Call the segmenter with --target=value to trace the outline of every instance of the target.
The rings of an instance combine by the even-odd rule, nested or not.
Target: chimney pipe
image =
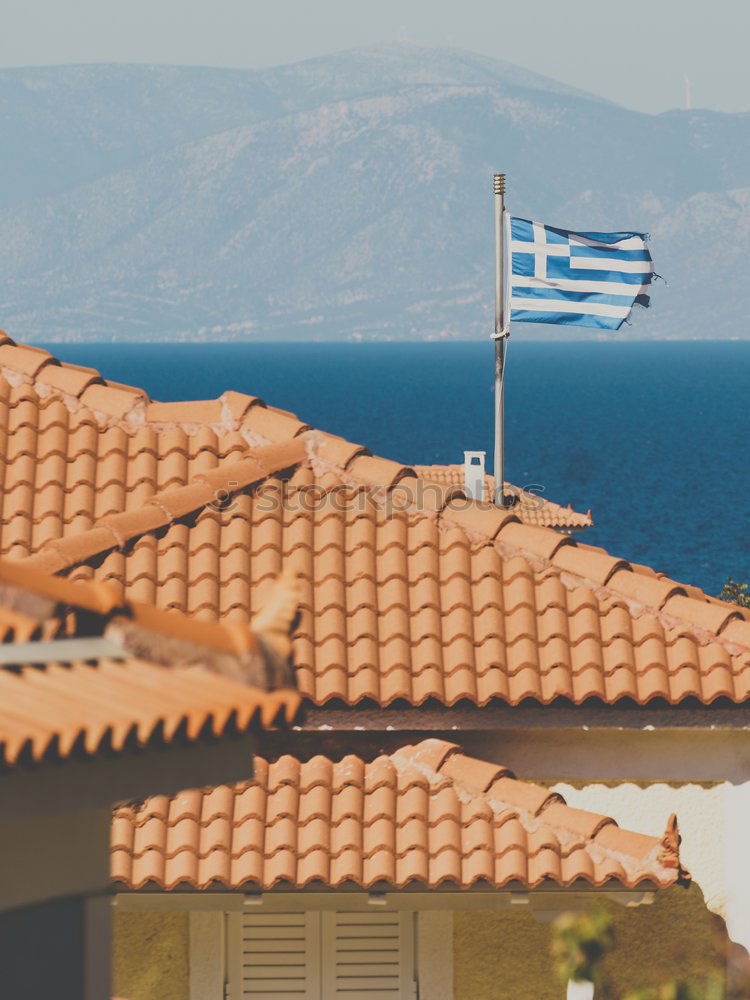
[[[485,499],[485,451],[464,451],[464,489],[467,497],[481,501]]]

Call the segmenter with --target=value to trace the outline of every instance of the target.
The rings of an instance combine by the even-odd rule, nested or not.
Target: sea
[[[727,577],[750,581],[750,342],[509,342],[506,373],[506,480],[581,511],[592,510],[595,526],[582,533],[581,539],[717,595]],[[293,412],[314,426],[368,446],[373,453],[411,464],[462,463],[464,450],[485,450],[491,472],[493,445],[493,345],[490,341],[441,343],[290,343],[58,344],[46,346],[62,360],[95,367],[109,379],[144,387],[152,398],[166,401],[213,398],[230,389],[246,392]]]

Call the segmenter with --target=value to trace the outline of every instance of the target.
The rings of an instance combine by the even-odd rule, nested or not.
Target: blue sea
[[[750,580],[750,342],[587,343],[510,342],[506,379],[506,478],[517,485],[539,487],[548,498],[593,512],[595,526],[584,533],[585,540],[716,594],[727,577]],[[409,463],[461,463],[464,449],[486,449],[491,466],[493,417],[493,345],[474,343],[243,344],[87,344],[47,345],[61,359],[98,368],[110,379],[144,387],[154,399],[167,400],[216,397],[229,388],[257,395],[316,426],[366,445],[375,453]]]

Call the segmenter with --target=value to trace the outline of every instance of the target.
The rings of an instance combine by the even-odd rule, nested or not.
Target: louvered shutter
[[[325,1000],[411,1000],[415,995],[413,951],[413,918],[410,913],[388,912],[323,911],[322,916],[321,962],[322,966],[322,994]]]
[[[318,912],[294,912],[243,913],[239,919],[239,947],[236,954],[237,963],[232,978],[233,1000],[321,1000],[320,983],[320,924]]]

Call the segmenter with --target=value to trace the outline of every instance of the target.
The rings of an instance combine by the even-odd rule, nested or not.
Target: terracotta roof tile
[[[165,403],[159,402],[149,402],[146,411],[145,420],[152,425],[170,425],[175,424],[185,426],[212,424],[219,424],[222,420],[222,399],[213,400]]]
[[[0,712],[0,745],[4,765],[14,765],[24,753],[38,761],[48,754],[67,756],[80,741],[90,754],[109,747],[119,751],[130,741],[142,745],[153,739],[171,741],[184,726],[187,737],[195,740],[206,727],[217,737],[226,731],[244,730],[254,725],[271,726],[293,720],[299,696],[290,691],[265,692],[198,668],[175,668],[165,677],[164,668],[139,660],[101,660],[94,666],[77,660],[58,666],[49,663],[44,670],[27,666],[16,673],[0,672],[3,702]]]
[[[37,373],[37,380],[41,385],[39,390],[42,394],[45,388],[55,390],[68,396],[79,398],[85,389],[95,383],[103,381],[98,371],[88,368],[72,365],[49,364]]]
[[[527,525],[514,520],[502,525],[498,539],[504,544],[509,545],[523,553],[549,561],[557,552],[565,546],[574,544],[571,538],[563,536],[544,528],[532,525]]]
[[[0,368],[11,369],[22,374],[33,378],[43,367],[55,362],[49,352],[43,349],[24,345],[15,345],[7,342],[0,345]]]
[[[290,651],[288,632],[297,598],[292,581],[281,580],[257,619],[254,632],[246,626],[215,622],[203,623],[156,608],[124,602],[119,592],[100,582],[73,582],[44,574],[25,565],[0,561],[0,633],[4,643],[83,636],[78,653],[57,646],[40,652],[43,666],[23,664],[34,655],[26,646],[19,648],[17,663],[0,670],[0,758],[5,765],[13,765],[24,753],[36,761],[51,753],[67,757],[78,743],[90,754],[106,746],[119,751],[127,742],[172,741],[180,730],[190,740],[208,729],[216,736],[258,725],[267,728],[295,718],[301,698],[293,688],[280,686],[278,670],[265,661],[273,654],[285,661]],[[104,636],[123,651],[118,658],[94,657],[92,662],[84,661],[86,636]],[[49,662],[56,648],[61,659],[68,651],[71,659]]]
[[[282,564],[299,574],[302,601],[293,644],[300,687],[312,701],[359,702],[487,701],[618,699],[747,698],[750,679],[750,625],[734,607],[554,531],[527,513],[525,499],[507,511],[463,499],[454,472],[430,475],[439,481],[436,492],[409,467],[367,454],[364,448],[324,433],[307,442],[304,422],[251,396],[226,392],[219,400],[182,404],[153,404],[145,393],[10,344],[0,385],[0,432],[6,435],[0,523],[0,552],[47,571],[86,571],[124,591],[129,599],[187,611],[203,620],[219,618],[248,623]]]
[[[270,442],[279,442],[288,440],[308,429],[308,425],[299,420],[293,415],[271,407],[267,407],[263,404],[254,406],[249,409],[242,420],[242,427]]]
[[[742,620],[741,612],[729,605],[722,603],[713,603],[676,594],[669,597],[662,607],[663,614],[684,621],[688,621],[698,628],[719,635],[729,623],[735,620]]]
[[[614,880],[630,888],[645,884],[661,888],[689,878],[679,861],[679,836],[673,816],[662,839],[621,830],[610,817],[569,808],[558,794],[513,778],[506,768],[465,756],[457,745],[431,739],[367,763],[350,755],[338,764],[320,756],[305,764],[287,756],[272,765],[257,759],[255,779],[247,783],[183,794],[155,811],[151,802],[115,810],[112,828],[112,881],[129,889],[225,886],[237,890],[253,885],[268,890],[276,886],[336,888],[347,883],[362,887],[415,884],[432,889],[449,882],[465,888],[477,882],[498,888],[509,885],[532,888],[549,883],[567,886],[588,882],[597,886]],[[201,808],[192,796],[202,797]]]
[[[733,619],[722,629],[722,638],[728,641],[742,646],[746,646],[750,647],[750,621],[742,619]]]
[[[367,450],[360,445],[355,444],[344,439],[330,434],[320,434],[316,453],[320,459],[342,469],[346,468],[355,456],[367,454]]]
[[[443,509],[443,519],[446,523],[457,525],[469,532],[478,534],[490,539],[494,539],[505,525],[511,522],[521,523],[519,517],[511,510],[503,510],[490,504],[482,503],[468,503],[464,500],[461,504],[450,505],[450,499],[446,503],[447,509]]]
[[[367,485],[389,489],[404,478],[416,478],[414,470],[397,462],[382,458],[368,455],[360,454],[348,463],[347,471],[358,481]]]
[[[678,584],[649,575],[629,571],[623,568],[615,572],[608,582],[612,588],[625,597],[637,603],[660,611],[668,599],[675,595],[684,594],[684,589]]]
[[[626,561],[594,550],[587,547],[579,545],[558,548],[551,558],[551,563],[563,571],[571,573],[601,586],[606,585],[616,571],[620,569],[628,569],[629,565]]]
[[[145,393],[140,394],[129,389],[115,387],[111,382],[103,385],[94,383],[88,386],[82,393],[80,399],[84,405],[94,411],[119,420],[126,418],[140,403],[144,407],[148,398]]]

